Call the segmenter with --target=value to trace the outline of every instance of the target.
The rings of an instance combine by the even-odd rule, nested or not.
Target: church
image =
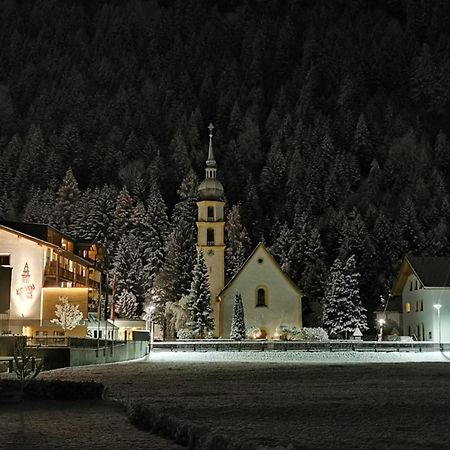
[[[208,157],[206,163],[206,175],[198,190],[197,252],[202,251],[208,268],[211,297],[211,303],[215,325],[215,336],[225,338],[230,335],[234,301],[236,290],[241,293],[244,309],[246,328],[257,330],[256,338],[278,338],[281,327],[302,327],[302,295],[299,289],[282,269],[262,243],[258,245],[231,280],[225,280],[225,240],[224,189],[217,177],[217,164],[213,155],[212,136],[213,125],[210,125]]]

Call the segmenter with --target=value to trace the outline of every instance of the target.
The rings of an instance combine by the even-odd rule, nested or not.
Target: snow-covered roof
[[[406,282],[408,277],[413,274],[417,277],[423,288],[450,288],[450,257],[411,256],[407,256],[403,262],[398,276],[394,284],[393,291],[394,295],[400,295]]]
[[[256,253],[260,248],[266,253],[272,263],[285,279],[289,283],[293,289],[301,295],[302,293],[298,286],[294,283],[290,277],[283,271],[278,263],[275,259],[266,248],[263,242],[260,242],[255,248],[238,271],[229,281],[221,291],[218,295],[219,298],[233,283],[237,279],[248,264],[252,259]]]

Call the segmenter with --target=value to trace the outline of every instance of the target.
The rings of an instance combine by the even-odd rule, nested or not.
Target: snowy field
[[[185,423],[203,427],[232,439],[243,449],[276,447],[296,449],[357,449],[448,448],[448,431],[450,427],[450,365],[446,356],[438,353],[272,352],[166,352],[156,351],[147,359],[124,363],[61,369],[42,374],[42,376],[83,380],[92,379],[105,383],[113,396],[127,400],[142,402]]]

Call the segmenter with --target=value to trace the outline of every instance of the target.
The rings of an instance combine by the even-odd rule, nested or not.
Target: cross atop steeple
[[[209,124],[208,129],[210,130],[209,137],[210,138],[209,143],[208,160],[207,158],[206,164],[208,168],[215,168],[216,166],[216,162],[214,158],[213,151],[212,143],[213,131],[214,127],[212,123]]]

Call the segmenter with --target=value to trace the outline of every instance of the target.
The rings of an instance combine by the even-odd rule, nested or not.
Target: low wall
[[[6,335],[4,336],[0,336],[0,356],[10,356],[14,355],[15,341],[15,340],[20,339],[26,340],[23,336],[14,336]]]
[[[114,346],[103,347],[99,349],[85,348],[70,348],[70,366],[75,366],[108,363],[124,361],[141,358],[148,353],[148,342],[140,341],[128,341]]]

